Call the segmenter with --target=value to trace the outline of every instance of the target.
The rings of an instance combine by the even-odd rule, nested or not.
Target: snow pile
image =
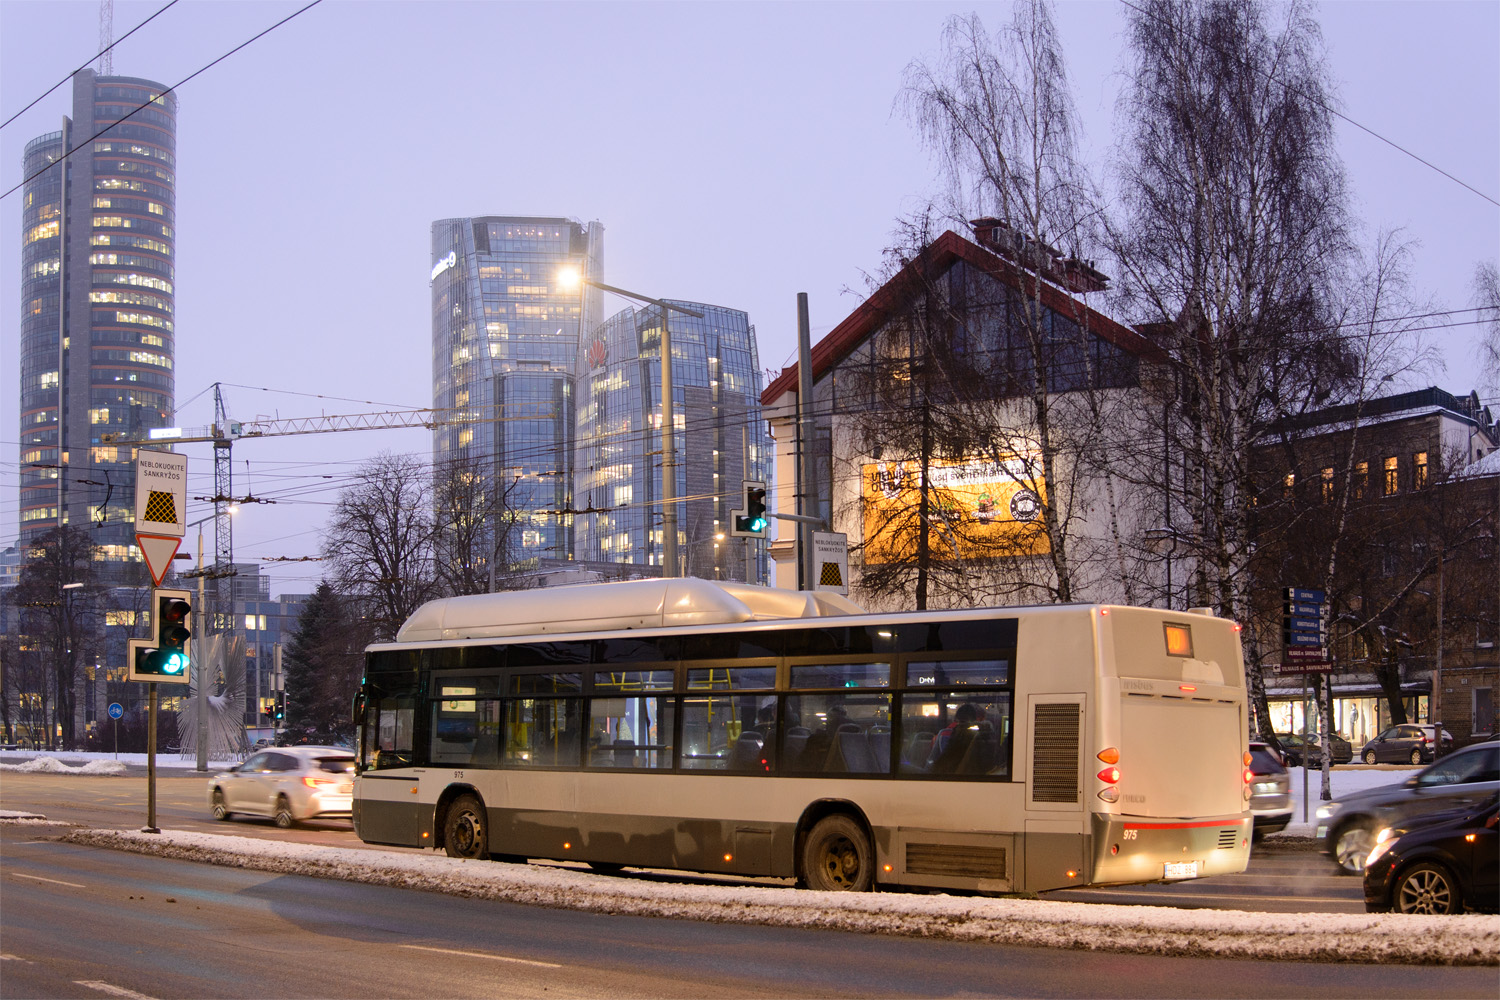
[[[85,829],[66,833],[66,841],[235,867],[361,882],[587,912],[891,934],[1016,945],[1174,955],[1372,963],[1383,962],[1479,965],[1500,964],[1500,916],[1469,914],[1445,917],[1386,914],[1291,914],[893,893],[845,894],[753,886],[733,887],[650,883],[545,866],[464,861],[431,854],[404,855],[170,830],[161,834]]]
[[[128,768],[124,763],[112,760],[92,759],[77,766],[70,766],[55,756],[40,756],[20,764],[0,763],[0,771],[8,771],[28,773],[95,775],[125,774]]]

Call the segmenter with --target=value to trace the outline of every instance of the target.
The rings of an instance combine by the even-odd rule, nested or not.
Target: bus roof
[[[429,602],[417,609],[399,630],[395,640],[400,643],[685,626],[865,614],[864,609],[834,592],[797,591],[693,578],[670,578],[579,585],[447,598]]]

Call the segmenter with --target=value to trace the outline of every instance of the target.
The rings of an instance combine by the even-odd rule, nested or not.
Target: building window
[[[1328,467],[1321,470],[1320,477],[1320,489],[1321,499],[1323,503],[1327,504],[1332,502],[1334,497],[1334,471],[1332,467]]]
[[[1369,476],[1369,464],[1366,460],[1355,464],[1354,489],[1356,499],[1364,499],[1367,495]]]
[[[1294,496],[1295,482],[1295,473],[1288,473],[1284,476],[1282,486],[1282,493],[1283,499],[1290,499]]]
[[[1413,454],[1413,490],[1419,490],[1425,488],[1428,482],[1428,475],[1427,452],[1423,451]]]
[[[1480,687],[1473,689],[1473,713],[1472,734],[1491,734],[1495,732],[1496,718],[1494,695],[1494,689],[1490,687]]]
[[[1394,455],[1384,459],[1383,495],[1393,495],[1398,492],[1399,487],[1398,474],[1398,460]]]

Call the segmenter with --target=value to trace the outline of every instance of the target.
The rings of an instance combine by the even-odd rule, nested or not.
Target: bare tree
[[[1472,281],[1474,305],[1481,311],[1480,319],[1482,332],[1476,350],[1482,375],[1490,389],[1500,391],[1500,268],[1492,261],[1482,261],[1476,267]]]
[[[1124,103],[1131,124],[1120,177],[1124,216],[1109,235],[1130,305],[1150,325],[1175,364],[1177,404],[1164,412],[1163,445],[1175,459],[1172,494],[1183,538],[1195,561],[1197,602],[1245,623],[1252,691],[1258,715],[1267,710],[1259,662],[1263,653],[1250,607],[1254,447],[1279,419],[1337,397],[1356,369],[1339,335],[1338,308],[1330,293],[1343,283],[1352,257],[1344,173],[1335,149],[1330,76],[1323,61],[1320,29],[1302,0],[1275,7],[1253,0],[1182,2],[1146,0],[1129,16],[1130,78]]]
[[[355,474],[353,484],[342,492],[325,532],[323,551],[338,591],[358,601],[375,637],[389,640],[417,607],[437,594],[433,557],[434,534],[432,478],[428,466],[412,457],[386,452],[365,463]]]
[[[478,594],[513,588],[518,576],[513,570],[523,512],[514,503],[520,472],[514,469],[508,476],[499,471],[490,471],[477,459],[460,456],[438,467],[434,474],[435,564],[440,588],[448,595]],[[520,579],[535,580],[534,574],[523,574]]]
[[[1077,572],[1069,528],[1078,511],[1068,506],[1081,495],[1061,479],[1077,474],[1087,463],[1075,463],[1065,472],[1061,456],[1085,452],[1098,416],[1080,395],[1060,396],[1057,390],[1090,385],[1086,313],[1079,305],[1062,325],[1042,300],[1054,282],[1079,291],[1104,287],[1096,272],[1080,258],[1096,211],[1092,185],[1076,155],[1075,114],[1050,3],[1033,0],[1015,5],[1013,19],[991,39],[977,15],[951,18],[944,33],[942,58],[934,67],[917,61],[908,68],[903,96],[906,112],[940,156],[952,189],[950,211],[959,221],[993,213],[992,246],[1021,265],[1022,285],[1005,311],[1022,356],[1006,360],[1015,396],[1031,404],[1021,420],[990,425],[1003,432],[987,451],[1037,466],[1024,474],[1032,482],[1047,484],[1039,495],[1039,523],[1045,532],[1056,600],[1074,600]]]
[[[76,726],[77,691],[82,685],[81,664],[95,662],[102,650],[104,638],[102,602],[107,590],[96,582],[94,556],[97,549],[86,530],[68,525],[52,530],[35,541],[27,551],[18,584],[10,596],[21,611],[21,630],[43,655],[47,677],[38,690],[27,692],[40,702],[40,716],[50,735],[60,729],[63,746],[72,750],[83,739]]]

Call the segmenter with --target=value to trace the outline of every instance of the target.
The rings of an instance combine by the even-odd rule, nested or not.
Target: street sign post
[[[185,532],[187,456],[174,453],[141,449],[136,456],[135,524],[138,547],[152,577],[154,587],[160,587]]]
[[[813,531],[813,547],[815,570],[814,590],[831,591],[844,595],[848,594],[848,546],[846,533]]]

